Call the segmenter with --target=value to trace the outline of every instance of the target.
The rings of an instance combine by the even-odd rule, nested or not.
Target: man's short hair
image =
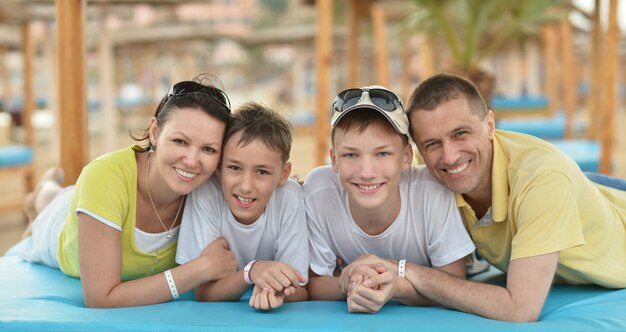
[[[334,144],[335,133],[338,128],[346,132],[352,130],[361,133],[371,126],[376,126],[381,129],[387,134],[400,136],[404,145],[409,144],[407,135],[400,134],[397,131],[387,118],[378,111],[368,108],[364,108],[360,109],[355,109],[341,118],[332,129],[331,136],[333,146]]]
[[[256,139],[260,139],[266,147],[281,154],[281,159],[283,163],[289,160],[292,143],[293,125],[277,112],[263,105],[253,102],[249,102],[239,107],[234,113],[232,117],[232,123],[226,134],[224,144],[237,133],[241,131],[241,135],[237,144],[244,146]]]
[[[464,97],[467,99],[471,111],[478,115],[481,120],[485,118],[487,111],[487,106],[477,87],[467,79],[457,75],[445,73],[441,73],[428,78],[417,86],[411,95],[406,113],[409,115],[413,112],[421,110],[430,111],[452,99]]]

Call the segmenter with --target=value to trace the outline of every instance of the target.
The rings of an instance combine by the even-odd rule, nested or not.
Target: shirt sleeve
[[[76,184],[77,200],[75,210],[71,212],[75,213],[79,210],[89,211],[105,220],[109,221],[120,229],[123,227],[123,223],[128,219],[127,215],[131,209],[130,204],[136,204],[136,200],[131,202],[131,190],[130,186],[136,186],[135,177],[130,174],[130,167],[127,168],[113,160],[104,159],[95,160],[84,168]]]
[[[200,256],[206,246],[222,235],[217,224],[220,222],[219,209],[216,203],[221,198],[219,188],[212,183],[210,179],[188,195],[181,223],[180,232],[177,246],[176,263],[180,264],[184,264]]]
[[[573,187],[568,177],[557,171],[543,173],[532,181],[528,181],[531,185],[510,196],[514,198],[510,204],[514,208],[508,212],[513,214],[517,230],[513,238],[511,252],[511,260],[556,252],[585,243],[580,216]],[[551,193],[549,197],[544,194],[547,192]]]
[[[303,208],[304,201],[300,185],[290,180],[284,185],[290,187],[285,196],[280,210],[284,211],[281,220],[281,228],[276,243],[276,260],[289,264],[295,268],[306,278],[308,278],[309,258],[309,244],[305,209]],[[295,192],[295,196],[290,194]]]

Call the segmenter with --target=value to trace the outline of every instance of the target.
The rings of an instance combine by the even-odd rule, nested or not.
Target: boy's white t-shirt
[[[357,226],[350,213],[347,193],[343,188],[337,175],[329,165],[315,168],[307,177],[303,185],[310,240],[310,267],[317,275],[332,275],[335,268],[337,256],[341,258],[345,264],[349,264],[362,255],[373,254],[379,257],[398,260],[403,259],[424,266],[443,266],[462,258],[473,252],[475,248],[463,225],[460,214],[457,208],[454,194],[439,183],[433,178],[425,167],[414,167],[402,172],[399,187],[401,195],[401,210],[396,220],[381,234],[373,236],[367,234]]]
[[[183,264],[198,257],[206,246],[219,237],[224,237],[237,258],[238,268],[242,269],[250,260],[272,260],[279,261],[289,264],[299,271],[304,277],[308,277],[309,257],[308,236],[302,189],[298,183],[289,179],[284,185],[278,186],[269,200],[264,213],[252,225],[244,225],[236,221],[229,208],[223,194],[219,175],[216,174],[195,190],[189,194],[183,214],[177,248],[176,263]]]

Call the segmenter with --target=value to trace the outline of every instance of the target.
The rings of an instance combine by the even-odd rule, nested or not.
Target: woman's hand
[[[201,253],[201,257],[206,260],[207,269],[204,270],[208,273],[207,281],[214,281],[222,278],[231,273],[236,272],[237,268],[237,263],[235,255],[229,248],[227,241],[221,237],[208,244]]]

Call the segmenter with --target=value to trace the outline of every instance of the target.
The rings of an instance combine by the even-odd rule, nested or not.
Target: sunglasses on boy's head
[[[231,107],[229,99],[225,93],[221,90],[215,87],[210,86],[206,86],[202,84],[192,81],[183,81],[177,83],[172,86],[167,95],[167,97],[183,95],[189,93],[201,93],[205,94],[209,96],[223,106],[227,108],[230,114]]]
[[[355,105],[360,101],[361,101],[365,93],[367,93],[372,103],[381,109],[388,112],[392,112],[400,108],[403,112],[403,106],[399,98],[392,92],[384,89],[374,88],[369,89],[367,88],[352,88],[344,91],[338,94],[333,103],[333,112],[342,112],[350,107]]]

